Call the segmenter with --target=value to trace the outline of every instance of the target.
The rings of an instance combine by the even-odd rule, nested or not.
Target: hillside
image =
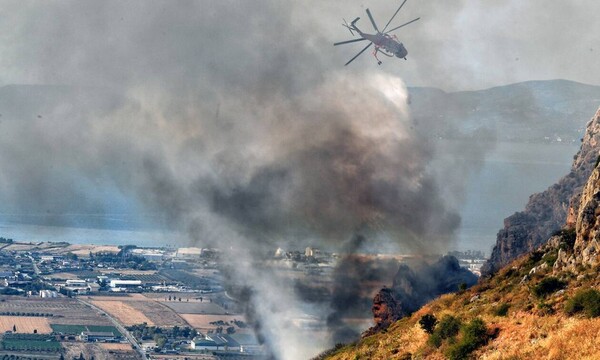
[[[576,192],[566,212],[569,216],[563,228],[547,238],[544,244],[510,262],[495,273],[470,289],[440,296],[411,315],[397,321],[384,331],[364,336],[360,341],[347,345],[340,345],[319,357],[323,359],[494,359],[600,359],[600,350],[597,346],[597,340],[600,336],[600,234],[600,164],[595,160],[585,185]],[[594,142],[594,126],[588,126],[588,142]],[[598,158],[598,149],[589,152]]]
[[[468,134],[481,129],[486,129],[501,141],[538,142],[556,141],[559,137],[562,142],[577,142],[581,138],[584,121],[597,109],[600,102],[600,86],[593,86],[565,80],[547,80],[545,81],[530,81],[474,91],[446,92],[441,89],[413,87],[409,88],[411,112],[418,128],[428,129],[427,124],[435,122],[440,132],[432,135],[436,137],[453,138],[458,137],[457,130],[461,134]],[[448,124],[446,131],[443,124]],[[459,124],[458,129],[452,124]]]
[[[583,291],[600,287],[597,262],[593,265],[571,262],[569,268],[557,257],[560,252],[564,258],[570,258],[578,248],[576,244],[573,248],[573,231],[566,230],[552,238],[548,244],[541,249],[516,260],[504,268],[495,276],[464,292],[444,295],[426,305],[409,317],[399,320],[385,331],[364,338],[354,344],[340,346],[322,358],[333,359],[465,359],[470,357],[455,344],[465,344],[465,328],[477,318],[483,321],[483,332],[479,333],[480,343],[469,356],[480,359],[597,359],[600,355],[596,342],[600,335],[600,317],[589,318],[587,306],[579,311],[573,299],[581,296]],[[427,314],[431,314],[439,321],[435,328],[440,330],[440,323],[448,323],[446,316],[451,316],[463,325],[457,335],[440,340],[424,331],[419,322]],[[591,311],[594,316],[600,315],[600,294],[592,300]]]

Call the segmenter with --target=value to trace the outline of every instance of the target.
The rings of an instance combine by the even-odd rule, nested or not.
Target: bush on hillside
[[[431,334],[434,332],[435,326],[437,323],[437,319],[434,315],[430,314],[424,314],[419,321],[419,323],[421,327],[426,333]]]
[[[503,316],[501,317],[507,316],[510,305],[506,303],[504,303],[493,309],[492,313],[496,316]]]
[[[585,289],[577,292],[574,297],[568,300],[565,305],[565,312],[569,315],[573,315],[577,313],[584,313],[588,317],[596,317],[600,316],[600,291],[593,289]]]
[[[468,358],[470,354],[478,348],[486,344],[489,338],[487,334],[487,329],[485,323],[480,318],[476,318],[462,328],[462,338],[458,343],[450,347],[447,354],[450,360],[463,360]]]
[[[453,339],[459,332],[460,328],[462,324],[461,320],[453,316],[449,315],[445,315],[439,322],[435,328],[428,341],[431,346],[440,347],[444,339]]]
[[[546,277],[536,285],[532,289],[533,294],[539,298],[543,298],[565,287],[565,282],[560,280],[555,277]]]

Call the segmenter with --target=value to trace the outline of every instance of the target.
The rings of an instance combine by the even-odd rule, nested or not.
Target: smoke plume
[[[4,82],[62,84],[58,86],[6,86],[0,89],[0,188],[5,213],[36,214],[32,222],[73,227],[72,214],[99,214],[101,223],[112,214],[152,213],[151,225],[185,233],[190,244],[219,247],[235,260],[229,280],[250,286],[246,297],[249,314],[275,359],[304,359],[319,350],[289,325],[290,319],[302,317],[308,305],[291,282],[260,265],[263,253],[278,246],[302,248],[309,244],[349,254],[386,247],[415,253],[440,252],[449,247],[460,221],[455,208],[445,201],[444,191],[463,192],[463,174],[473,169],[447,169],[444,174],[430,168],[436,151],[427,131],[414,131],[404,82],[395,75],[358,68],[347,72],[322,51],[331,51],[331,40],[316,21],[303,15],[315,10],[273,1],[242,3],[222,0],[206,6],[200,2],[158,2],[146,7],[134,2],[106,1],[80,1],[76,2],[47,2],[31,8],[9,3],[5,15],[13,30],[2,38]],[[334,304],[317,309],[334,325],[353,294],[333,294]],[[362,283],[363,279],[338,277],[339,286]],[[361,262],[343,262],[347,267],[363,266]],[[361,270],[343,272],[350,277]],[[351,240],[363,235],[359,245]]]

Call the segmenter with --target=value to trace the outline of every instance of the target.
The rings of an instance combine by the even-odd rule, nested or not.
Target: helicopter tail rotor
[[[354,31],[353,33],[352,29],[345,19],[342,20],[345,22],[341,25],[347,28],[354,37]]]
[[[345,19],[343,19],[344,23],[341,25],[347,28],[353,36],[355,35],[353,31],[353,30],[357,30],[355,28],[355,24],[360,18],[361,17],[356,17],[358,18],[354,19],[349,25]]]

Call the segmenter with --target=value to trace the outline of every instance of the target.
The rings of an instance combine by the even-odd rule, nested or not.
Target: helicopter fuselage
[[[364,33],[354,26],[354,30],[355,30],[364,38],[371,42],[375,45],[376,49],[382,49],[391,54],[399,58],[405,58],[408,54],[408,52],[401,42],[398,41],[393,37],[387,34],[379,32],[376,34],[370,34]]]

